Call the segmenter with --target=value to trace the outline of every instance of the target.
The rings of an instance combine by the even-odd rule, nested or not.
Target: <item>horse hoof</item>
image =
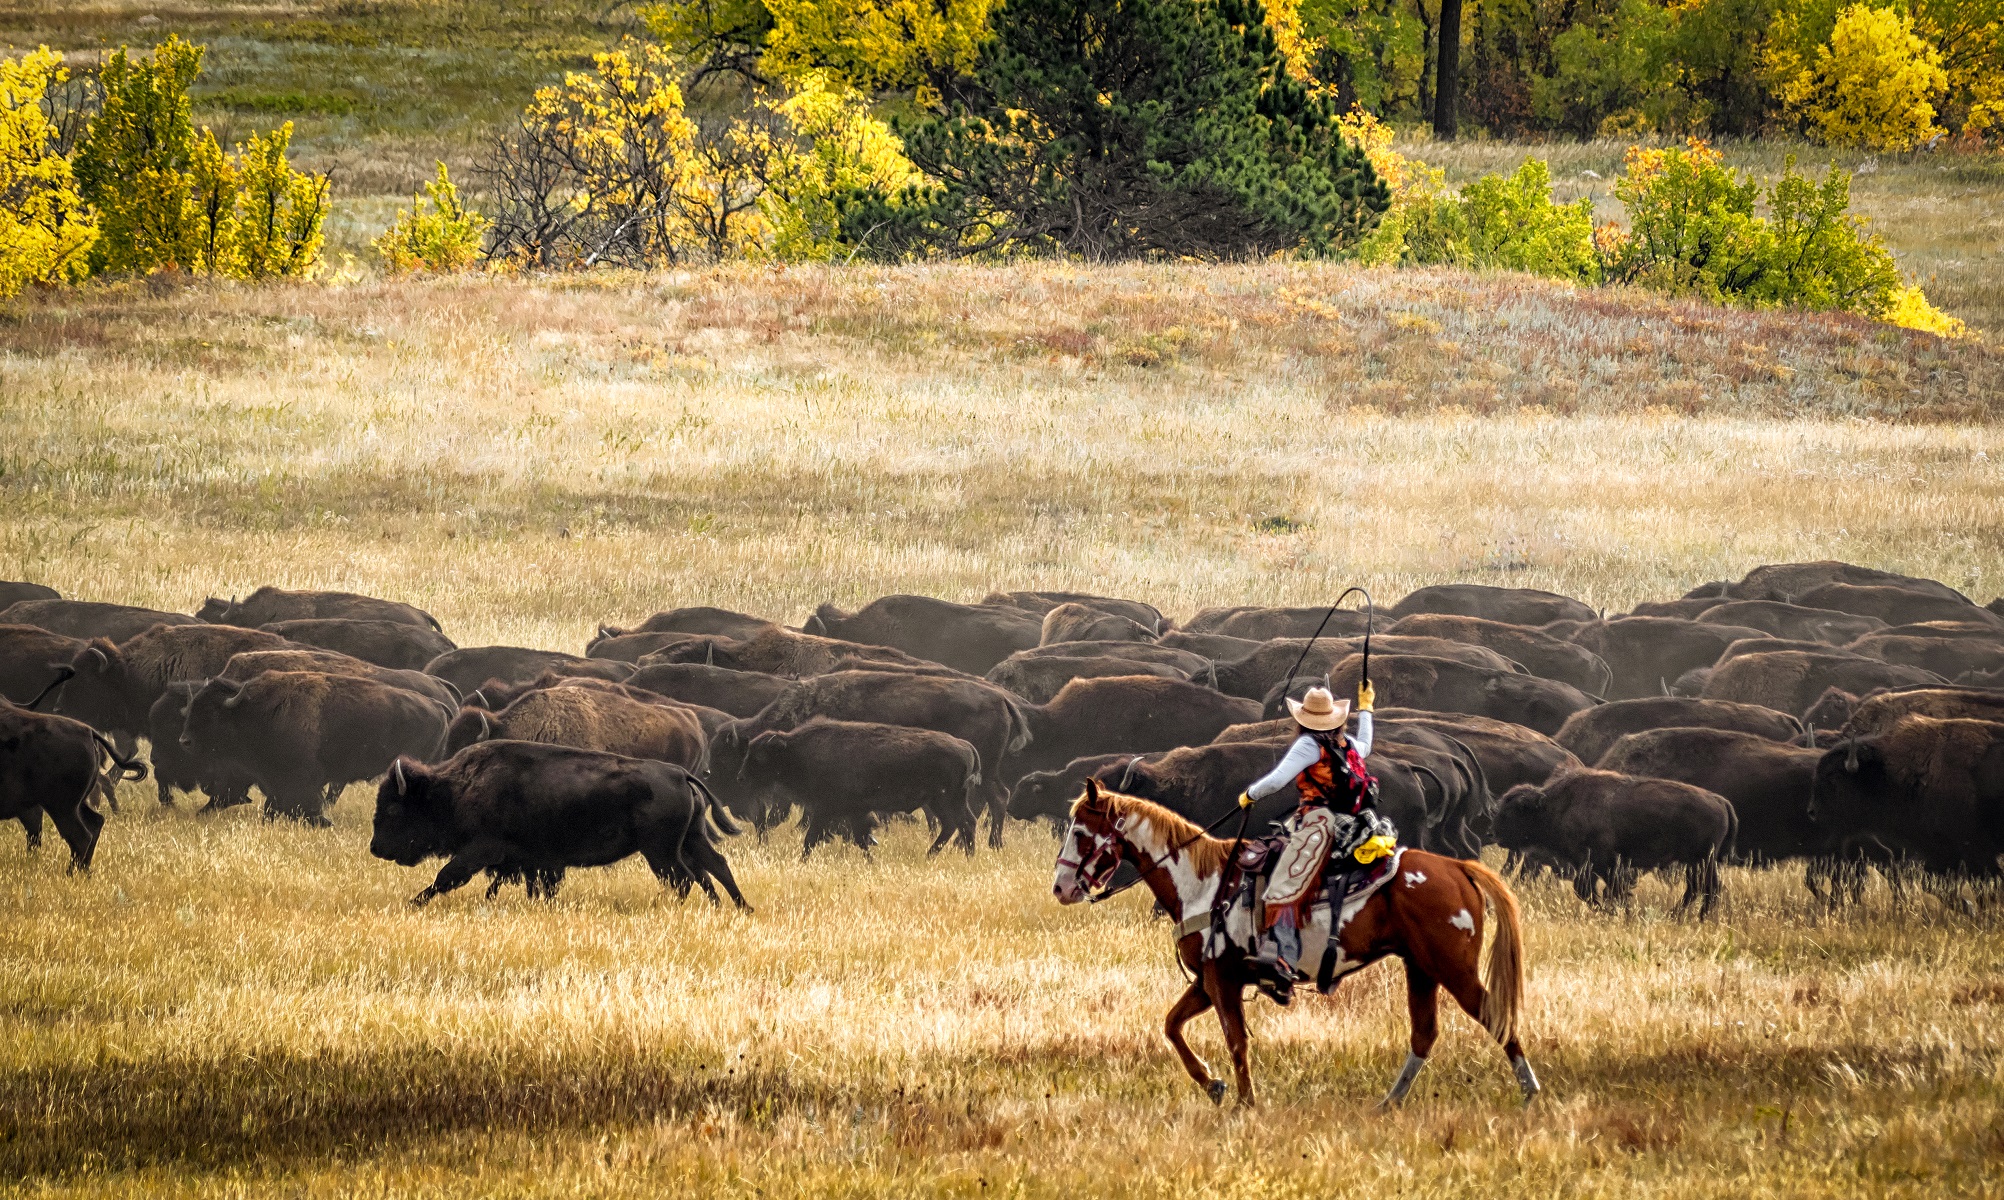
[[[1223,1080],[1213,1080],[1206,1089],[1207,1094],[1214,1105],[1221,1106],[1227,1092],[1227,1086]]]

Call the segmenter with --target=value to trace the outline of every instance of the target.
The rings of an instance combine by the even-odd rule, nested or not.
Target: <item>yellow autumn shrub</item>
[[[53,133],[41,106],[46,89],[66,78],[61,55],[44,47],[16,59],[0,59],[0,298],[12,297],[28,284],[78,278],[87,270],[87,255],[98,237],[96,220],[84,207],[69,162],[52,150]]]
[[[1908,150],[1943,132],[1935,123],[1935,101],[1948,86],[1940,52],[1915,32],[1912,17],[1902,12],[1856,4],[1840,12],[1828,44],[1818,47],[1813,61],[1782,86],[1782,97],[1787,110],[1801,118],[1815,135],[1831,145],[1878,150]]]

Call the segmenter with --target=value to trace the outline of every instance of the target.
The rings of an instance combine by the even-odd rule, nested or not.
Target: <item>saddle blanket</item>
[[[1342,872],[1323,879],[1320,894],[1305,907],[1305,919],[1299,928],[1301,955],[1296,969],[1304,978],[1313,979],[1319,992],[1330,993],[1343,976],[1365,964],[1344,958],[1339,942],[1340,934],[1368,900],[1397,875],[1406,847],[1401,847],[1366,869]],[[1255,868],[1226,883],[1232,893],[1222,914],[1200,913],[1185,919],[1177,935],[1208,931],[1204,949],[1205,958],[1217,958],[1229,947],[1251,954],[1255,950],[1264,875]]]

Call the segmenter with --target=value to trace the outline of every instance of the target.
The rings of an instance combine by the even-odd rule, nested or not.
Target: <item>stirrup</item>
[[[1257,990],[1281,1007],[1288,1007],[1291,1003],[1296,976],[1283,962],[1276,960],[1271,963],[1259,963],[1261,969],[1254,982]]]

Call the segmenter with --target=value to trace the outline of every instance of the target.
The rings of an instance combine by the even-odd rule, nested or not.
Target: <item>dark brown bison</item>
[[[1692,620],[1710,608],[1716,607],[1727,599],[1716,590],[1699,597],[1688,597],[1675,600],[1637,603],[1626,616],[1633,617],[1660,617],[1683,620]]]
[[[1469,616],[1518,625],[1541,626],[1557,620],[1593,620],[1597,615],[1593,609],[1580,601],[1547,591],[1476,584],[1449,584],[1423,587],[1408,594],[1386,612],[1393,621],[1421,613]]]
[[[243,652],[231,657],[218,674],[231,680],[244,681],[268,671],[303,671],[352,676],[403,688],[431,699],[449,709],[458,709],[462,700],[462,694],[447,681],[420,671],[385,668],[332,650],[297,649]]]
[[[776,622],[724,609],[700,606],[676,609],[655,613],[633,629],[613,631],[627,633],[677,633],[721,636],[741,640],[778,626]]]
[[[282,589],[266,585],[240,601],[208,598],[197,615],[206,622],[257,628],[276,622],[309,619],[382,620],[422,626],[442,632],[442,626],[428,613],[411,605],[348,592]]]
[[[1068,817],[1071,805],[1082,794],[1087,779],[1095,779],[1103,768],[1117,764],[1133,764],[1162,759],[1169,751],[1142,755],[1130,754],[1099,755],[1076,759],[1055,770],[1031,772],[1017,781],[1010,791],[1008,810],[1009,816],[1026,821],[1041,819],[1057,823]],[[1272,750],[1265,759],[1269,764],[1279,757],[1279,750]]]
[[[1212,665],[1210,659],[1190,651],[1148,642],[1098,640],[1057,644],[1032,648],[1012,655],[997,666],[1037,658],[1114,657],[1135,662],[1169,666],[1185,673],[1186,677],[1206,670]]]
[[[1343,660],[1362,651],[1363,638],[1324,638],[1315,642],[1304,659],[1302,651],[1307,639],[1278,639],[1266,643],[1246,658],[1216,665],[1214,672],[1206,670],[1204,678],[1227,693],[1263,700],[1287,679],[1287,672],[1295,670],[1294,680],[1320,678]],[[1500,672],[1525,673],[1519,664],[1486,647],[1440,638],[1379,635],[1370,640],[1374,658],[1389,655],[1427,656]]]
[[[1662,695],[1687,671],[1712,667],[1726,647],[1738,639],[1767,636],[1763,631],[1751,628],[1663,617],[1634,616],[1587,624],[1571,636],[1573,641],[1597,654],[1611,669],[1613,680],[1605,699],[1616,700]]]
[[[876,599],[855,613],[846,613],[830,604],[821,605],[802,627],[803,633],[896,649],[979,677],[1014,652],[1038,645],[1043,624],[1036,618],[1012,608],[958,604],[923,596],[893,595]]]
[[[1650,697],[1608,703],[1573,715],[1554,736],[1554,740],[1589,765],[1595,763],[1624,735],[1668,727],[1699,727],[1734,730],[1781,742],[1800,740],[1804,734],[1804,724],[1793,715],[1756,705],[1682,697]]]
[[[2004,668],[2004,636],[1993,642],[1958,636],[1930,636],[1896,635],[1889,632],[1867,635],[1845,647],[1850,651],[1892,663],[1919,668],[1951,680],[1974,671],[1987,672]]]
[[[491,679],[518,682],[534,679],[550,669],[568,674],[588,674],[621,682],[634,672],[632,664],[588,659],[560,652],[509,646],[482,646],[458,649],[442,655],[425,666],[424,672],[450,682],[463,696]]]
[[[27,624],[81,640],[104,638],[113,642],[122,642],[156,625],[189,625],[200,623],[190,615],[115,604],[58,599],[21,601],[0,612],[0,624]]]
[[[232,657],[243,652],[294,649],[298,645],[277,634],[237,627],[194,624],[182,626],[157,626],[118,645],[102,638],[89,641],[69,662],[73,674],[57,691],[54,710],[79,719],[105,732],[136,737],[146,732],[149,711],[171,682],[205,679],[221,673]]]
[[[1879,688],[1890,688],[1947,682],[1929,672],[1843,653],[1815,654],[1798,651],[1780,651],[1745,655],[1729,660],[1712,671],[1701,694],[1702,698],[1762,705],[1779,711],[1797,713],[1805,711],[1828,689],[1834,687],[1856,694]]]
[[[1211,661],[1233,661],[1245,658],[1258,649],[1262,643],[1256,640],[1212,633],[1194,633],[1183,630],[1172,630],[1160,636],[1156,644],[1161,647],[1185,651]]]
[[[1889,626],[1935,621],[1981,621],[1994,623],[2004,634],[2004,621],[1961,597],[1946,597],[1909,590],[1901,586],[1863,585],[1835,582],[1812,589],[1795,598],[1794,603],[1807,607],[1821,608],[1877,618]]]
[[[1158,609],[1144,602],[1084,593],[1056,591],[1015,591],[991,593],[982,600],[982,605],[1015,608],[1041,618],[1053,608],[1070,603],[1076,603],[1098,611],[1128,618],[1158,634],[1171,626]]]
[[[101,786],[114,786],[117,779],[145,779],[146,767],[120,757],[104,737],[80,721],[29,710],[0,699],[0,820],[18,820],[28,829],[31,847],[39,842],[40,814],[45,812],[72,852],[71,869],[88,870],[105,819],[88,804],[89,795]],[[113,766],[114,779],[100,783],[101,752]]]
[[[1757,600],[1776,600],[1800,603],[1799,597],[1820,586],[1837,583],[1866,586],[1892,586],[1918,593],[1967,602],[1962,594],[1934,580],[1917,578],[1831,560],[1813,562],[1769,565],[1756,568],[1738,582],[1724,585],[1720,594],[1734,599]]]
[[[772,675],[693,663],[660,663],[641,667],[626,681],[629,686],[646,689],[683,702],[719,709],[738,717],[748,717],[756,714],[790,686],[792,681]]]
[[[707,740],[696,714],[680,706],[647,703],[592,687],[557,686],[528,692],[497,713],[474,707],[462,708],[448,727],[443,754],[448,756],[484,740],[504,739],[570,746],[671,763],[701,774],[708,768]]]
[[[207,798],[202,811],[214,811],[249,802],[252,780],[246,772],[226,762],[213,761],[182,744],[179,737],[185,727],[188,705],[206,681],[171,682],[149,711],[146,734],[149,740],[149,756],[160,805],[173,808],[175,791],[204,793]]]
[[[1569,641],[1527,626],[1458,615],[1422,613],[1399,620],[1388,629],[1386,634],[1444,639],[1484,647],[1525,668],[1531,674],[1569,684],[1592,695],[1605,696],[1613,681],[1610,666],[1593,650],[1575,640]]]
[[[50,691],[53,685],[68,677],[67,667],[86,642],[31,625],[0,625],[0,697],[28,706]]]
[[[703,783],[681,767],[590,750],[506,740],[479,744],[432,768],[407,758],[395,762],[378,788],[370,853],[403,866],[416,866],[432,856],[449,858],[432,884],[410,901],[419,907],[488,870],[501,877],[553,880],[569,869],[613,864],[638,852],[658,878],[684,893],[696,883],[715,901],[714,878],[739,908],[749,910],[718,843],[739,829]]]
[[[1185,673],[1173,667],[1113,657],[1033,657],[1013,656],[987,673],[987,680],[1005,688],[1033,704],[1047,703],[1074,679],[1145,675],[1185,682]]]
[[[958,737],[974,746],[983,764],[983,792],[991,817],[989,839],[992,846],[1001,844],[1006,794],[996,780],[1008,757],[1028,746],[1031,735],[1023,702],[1000,687],[981,681],[873,671],[849,671],[800,679],[755,716],[721,728],[712,743],[716,777],[726,780],[742,761],[743,747],[761,731],[795,728],[815,718],[882,723],[928,729]]]
[[[1512,722],[1458,713],[1439,713],[1402,707],[1379,710],[1378,726],[1389,730],[1412,725],[1445,734],[1467,748],[1478,759],[1490,791],[1497,796],[1520,783],[1543,783],[1557,773],[1584,765],[1572,752],[1548,736]],[[1479,835],[1488,835],[1486,820],[1473,826]]]
[[[1678,911],[1702,896],[1699,919],[1707,918],[1719,895],[1718,861],[1733,849],[1738,819],[1730,802],[1715,793],[1670,779],[1636,777],[1587,768],[1562,774],[1542,786],[1522,784],[1500,798],[1493,821],[1498,842],[1509,850],[1571,869],[1577,896],[1589,904],[1601,903],[1600,889],[1604,884],[1608,902],[1626,898],[1635,872],[1683,865],[1687,884]]]
[[[1848,850],[1875,846],[1916,859],[1935,874],[1995,878],[1999,873],[1999,855],[2004,853],[2004,723],[1910,716],[1871,736],[1850,738],[1823,754],[1815,773],[1811,816]]]
[[[669,632],[623,632],[602,627],[597,637],[586,645],[587,658],[639,663],[643,658],[689,644],[700,642],[705,643],[722,635]]]
[[[1258,702],[1231,696],[1179,679],[1128,675],[1103,678],[1082,678],[1071,681],[1047,704],[1022,706],[1030,736],[1028,744],[1001,765],[1004,784],[1032,771],[1056,769],[1075,758],[1105,753],[1154,751],[1207,743],[1228,726],[1257,718]]]
[[[1274,607],[1243,606],[1204,609],[1183,624],[1182,629],[1190,633],[1222,635],[1262,642],[1278,638],[1308,638],[1314,636],[1319,628],[1325,636],[1342,637],[1362,635],[1368,626],[1367,615],[1359,610],[1341,609],[1331,614],[1326,606],[1300,607]]]
[[[309,672],[268,672],[242,683],[220,678],[210,680],[189,702],[181,744],[197,754],[242,770],[264,794],[266,816],[284,816],[326,826],[325,806],[345,785],[379,777],[400,755],[424,760],[435,757],[443,741],[450,710],[418,694],[367,679]]]
[[[1557,681],[1420,655],[1376,654],[1374,644],[1371,673],[1380,694],[1406,707],[1483,716],[1509,721],[1548,735],[1555,733],[1572,714],[1594,707],[1599,702],[1577,689]],[[1330,687],[1337,696],[1355,695],[1361,674],[1362,655],[1353,655],[1337,663],[1329,675]]]
[[[63,598],[56,589],[34,583],[15,581],[0,581],[0,611],[21,601],[40,600],[57,600]]]
[[[1153,642],[1156,636],[1153,629],[1127,617],[1101,611],[1080,603],[1072,602],[1054,608],[1045,614],[1040,629],[1040,645],[1102,640],[1140,642]]]
[[[1677,780],[1723,796],[1733,805],[1738,821],[1734,858],[1755,864],[1814,858],[1830,853],[1829,838],[1809,817],[1811,791],[1821,751],[1731,730],[1675,727],[1625,735],[1595,764],[1600,769],[1632,776],[1646,776]]]
[[[1875,618],[1839,612],[1835,610],[1808,608],[1778,601],[1729,601],[1707,609],[1696,618],[1701,622],[1756,630],[1778,638],[1819,641],[1834,646],[1842,646],[1866,634],[1885,628],[1885,623]]]
[[[926,811],[940,828],[928,853],[936,853],[951,840],[958,840],[969,855],[974,852],[976,822],[972,806],[982,783],[982,765],[975,748],[964,740],[926,729],[870,723],[814,720],[790,730],[769,730],[754,737],[746,747],[741,777],[745,785],[772,792],[782,805],[799,804],[804,818],[803,861],[820,843],[843,832],[868,855],[878,815]]]
[[[334,651],[386,668],[420,671],[440,656],[457,649],[453,642],[431,627],[402,622],[340,618],[312,618],[269,623],[261,628],[303,645]]]
[[[894,648],[829,638],[773,627],[741,641],[718,637],[702,637],[650,656],[648,666],[657,663],[701,663],[739,670],[799,678],[828,673],[859,660],[921,668],[941,665],[932,660],[914,656]]]
[[[1844,738],[1870,738],[1886,731],[1906,717],[1915,716],[1944,720],[1971,719],[2004,723],[2004,693],[1981,689],[1931,687],[1894,690],[1856,700],[1838,729]]]

